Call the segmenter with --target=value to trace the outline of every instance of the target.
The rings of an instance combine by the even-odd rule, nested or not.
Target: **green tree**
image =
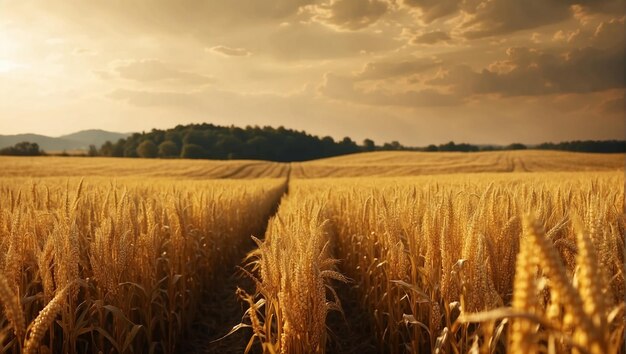
[[[509,145],[505,148],[508,150],[523,150],[527,149],[527,146],[523,144],[519,143],[514,143]]]
[[[157,157],[158,151],[158,149],[155,143],[150,140],[146,140],[139,144],[137,148],[137,154],[139,157],[148,158],[153,158]]]
[[[124,152],[125,152],[126,139],[119,139],[113,147],[112,154],[111,156],[116,157],[123,157],[125,156]]]
[[[93,157],[98,156],[99,154],[98,150],[95,145],[89,145],[88,156]]]
[[[16,144],[16,145],[12,147],[8,147],[0,150],[0,155],[26,156],[34,156],[43,155],[43,151],[41,151],[37,143],[21,142]]]
[[[181,158],[195,159],[199,159],[207,157],[206,156],[206,152],[201,146],[194,144],[185,144],[183,147],[181,154]]]
[[[159,157],[166,158],[172,158],[177,157],[181,154],[180,153],[178,146],[172,141],[167,140],[163,142],[158,146],[158,153]]]
[[[262,136],[255,136],[246,142],[244,148],[246,158],[270,159],[271,151],[271,147],[268,139]]]
[[[114,150],[114,146],[112,142],[110,141],[106,141],[101,147],[99,153],[99,155],[104,156],[109,156],[107,157],[113,156]]]
[[[375,143],[373,140],[369,139],[364,139],[363,142],[363,147],[364,151],[374,151],[376,147]]]

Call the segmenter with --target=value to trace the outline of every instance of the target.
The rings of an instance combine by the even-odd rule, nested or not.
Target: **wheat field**
[[[607,171],[623,170],[625,161],[623,154],[599,154],[527,150],[529,151],[503,151],[470,153],[456,152],[430,152],[386,151],[363,153],[317,160],[293,164],[293,176],[300,178],[352,177],[366,176],[387,177],[463,173],[494,172],[535,172],[558,171]]]
[[[175,353],[180,352],[341,353],[624,353],[626,281],[624,277],[625,236],[623,156],[526,151],[478,153],[369,153],[308,162],[287,164],[247,161],[232,162],[89,158],[0,158],[0,303],[0,351],[32,353]],[[230,300],[234,314],[214,319],[209,313],[224,312]],[[190,348],[185,342],[206,343]]]

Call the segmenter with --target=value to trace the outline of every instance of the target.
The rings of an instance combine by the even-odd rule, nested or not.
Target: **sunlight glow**
[[[8,60],[0,59],[0,73],[3,73],[7,72],[23,67],[23,65]]]

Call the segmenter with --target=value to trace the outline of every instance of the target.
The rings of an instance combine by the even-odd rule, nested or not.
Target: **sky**
[[[581,139],[624,139],[625,0],[210,0],[121,0],[99,1],[69,0],[0,0],[0,134],[35,133],[55,136],[93,128],[124,132],[164,129],[181,124],[208,122],[221,125],[281,125],[321,136],[370,138],[379,143],[396,140],[406,145],[422,146],[433,143],[458,142],[505,144],[513,142],[532,143]]]

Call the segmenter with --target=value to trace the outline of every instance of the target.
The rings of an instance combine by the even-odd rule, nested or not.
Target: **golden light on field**
[[[138,352],[149,346],[165,353],[196,351],[215,353],[239,353],[253,350],[269,353],[379,352],[400,353],[534,352],[567,353],[574,347],[591,354],[624,353],[624,195],[623,154],[587,154],[541,151],[503,151],[475,153],[382,152],[357,154],[296,164],[255,161],[210,161],[59,157],[0,157],[0,301],[4,307],[0,320],[2,352]]]
[[[0,354],[95,353],[211,353],[316,354],[331,353],[492,354],[525,353],[626,354],[626,234],[624,152],[626,11],[623,0],[109,0],[0,0]]]

